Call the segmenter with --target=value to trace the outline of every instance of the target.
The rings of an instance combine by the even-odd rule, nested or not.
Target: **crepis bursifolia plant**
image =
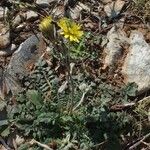
[[[70,54],[73,44],[78,43],[80,42],[84,34],[84,33],[81,28],[81,25],[78,24],[74,21],[65,17],[55,21],[52,18],[52,16],[47,16],[43,18],[40,23],[39,26],[40,31],[43,33],[44,37],[52,43],[54,48],[58,50],[59,54],[60,52],[64,59],[64,64],[66,65],[67,71],[67,78],[70,90],[71,90],[70,100],[68,101],[68,105],[67,107],[69,112],[72,112],[74,103],[73,101],[74,97],[74,85],[71,73],[71,66],[70,68],[71,60]]]

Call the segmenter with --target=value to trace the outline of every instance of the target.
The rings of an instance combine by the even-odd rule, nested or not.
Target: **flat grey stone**
[[[21,90],[20,84],[19,83],[19,79],[21,79],[23,77],[28,74],[26,66],[26,62],[27,64],[30,60],[34,59],[34,56],[36,56],[37,52],[38,51],[37,46],[39,42],[39,39],[34,35],[33,35],[30,37],[22,43],[19,47],[13,54],[11,58],[8,66],[5,72],[6,72],[7,80],[7,84],[8,88],[13,92],[11,93],[16,93]]]

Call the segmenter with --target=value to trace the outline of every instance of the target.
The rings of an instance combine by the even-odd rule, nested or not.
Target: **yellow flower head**
[[[65,36],[64,37],[69,39],[71,41],[79,42],[79,40],[83,34],[83,31],[81,31],[81,26],[79,25],[67,18],[64,18],[60,19],[58,23],[57,23],[59,27],[60,27],[62,31],[59,33]]]
[[[52,28],[52,17],[50,16],[46,16],[48,17],[43,18],[39,25],[39,28],[41,32],[47,35],[47,34],[51,32]]]

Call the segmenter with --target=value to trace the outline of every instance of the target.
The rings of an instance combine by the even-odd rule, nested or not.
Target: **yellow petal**
[[[70,37],[70,41],[74,41],[74,38],[71,34]]]
[[[65,33],[62,31],[59,33],[62,35]]]
[[[68,36],[67,34],[63,37],[68,38],[69,38],[69,34]]]
[[[63,34],[65,38],[67,38],[71,41],[79,42],[79,40],[83,34],[83,31],[79,29],[81,29],[81,26],[78,24],[77,24],[69,19],[67,18],[63,18],[59,20],[58,23],[57,23],[60,28],[61,28],[62,32],[59,34]]]

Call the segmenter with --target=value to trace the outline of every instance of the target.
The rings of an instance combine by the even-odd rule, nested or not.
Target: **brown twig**
[[[138,146],[145,140],[150,137],[150,133],[146,134],[145,137],[144,135],[142,139],[131,146],[130,145],[129,150],[133,150],[134,149]]]
[[[120,111],[134,106],[135,104],[133,101],[132,103],[122,104],[119,105],[119,104],[111,106],[110,109],[110,111]]]
[[[110,111],[119,111],[130,108],[136,106],[136,105],[141,103],[145,101],[150,99],[150,96],[146,97],[136,102],[133,102],[125,104],[117,104],[110,107]]]

